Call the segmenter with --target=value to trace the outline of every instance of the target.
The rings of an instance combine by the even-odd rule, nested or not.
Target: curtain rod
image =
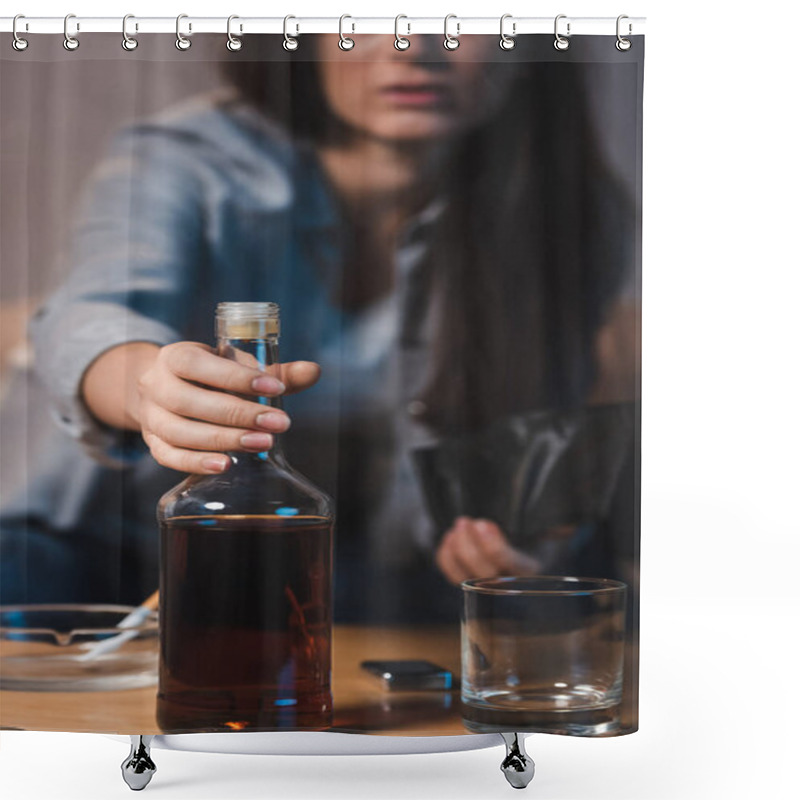
[[[402,37],[417,34],[445,34],[445,19],[441,17],[360,17],[346,15],[341,23],[339,17],[317,17],[291,16],[285,24],[284,17],[236,17],[231,30],[236,34],[282,34],[286,31],[291,36],[306,33],[342,33],[348,35],[363,33],[395,34],[396,28]],[[618,20],[614,17],[604,18],[574,17],[559,15],[557,25],[562,35],[617,35]],[[446,27],[451,35],[500,34],[500,17],[460,17],[450,14]],[[83,17],[70,14],[67,23],[69,35],[76,36],[87,33],[122,32],[122,17]],[[556,17],[517,17],[505,15],[503,29],[507,35],[538,34],[554,34]],[[181,14],[180,29],[184,36],[200,33],[226,34],[228,30],[228,17],[197,17]],[[32,17],[19,16],[16,29],[18,34],[65,34],[65,17]],[[176,17],[129,17],[126,26],[128,35],[156,33],[176,33]],[[619,31],[624,36],[643,34],[646,20],[642,17],[623,17]],[[0,32],[13,32],[14,17],[0,17]]]

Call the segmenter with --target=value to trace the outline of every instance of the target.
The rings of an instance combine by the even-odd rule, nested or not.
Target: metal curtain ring
[[[512,21],[512,32],[511,36],[507,35],[504,30],[505,20],[513,18],[513,15],[509,14],[503,14],[500,20],[500,38],[499,45],[501,49],[507,51],[513,49],[516,43],[513,37],[516,36],[516,23]]]
[[[407,50],[411,44],[410,39],[400,36],[399,31],[399,21],[402,19],[408,19],[406,15],[402,14],[395,17],[395,38],[394,47],[399,51]],[[410,23],[406,23],[408,28],[407,35],[410,36],[411,32]]]
[[[19,19],[25,19],[24,15],[19,14],[14,16],[12,26],[12,35],[13,33],[12,46],[16,51],[21,52],[28,48],[29,43],[28,40],[20,37],[17,31],[17,24]],[[27,29],[27,22],[26,24],[26,31]]]
[[[457,19],[457,14],[449,14],[445,17],[444,24],[444,37],[443,45],[447,50],[454,51],[459,47],[460,43],[457,37],[460,35],[460,23]],[[448,32],[448,24],[450,19],[456,19],[456,35],[454,36]]]
[[[121,45],[124,50],[129,51],[135,50],[138,46],[138,40],[127,33],[127,23],[129,19],[135,19],[134,15],[130,14],[126,14],[123,18],[122,25],[122,40]],[[138,22],[135,25],[135,30],[138,31]]]
[[[232,15],[228,17],[227,26],[227,34],[228,40],[226,44],[227,49],[232,52],[238,52],[242,47],[242,40],[239,38],[232,35],[231,28],[231,24],[234,19],[239,19],[238,15]],[[240,34],[242,30],[242,26],[240,24]]]
[[[297,39],[288,35],[288,24],[289,20],[294,20],[297,18],[291,15],[287,15],[284,19],[283,31],[284,37],[283,48],[287,51],[295,51],[298,47],[299,43]],[[299,26],[296,26],[296,33],[299,33]]]
[[[189,17],[187,14],[179,14],[176,19],[176,40],[175,45],[178,50],[183,51],[188,50],[191,45],[191,41],[182,34],[180,28],[181,20]],[[191,33],[191,22],[189,25],[189,30]]]
[[[69,20],[76,18],[76,14],[67,14],[64,19],[64,36],[63,47],[69,51],[75,51],[79,46],[79,40],[70,34],[68,28]],[[79,23],[76,23],[76,31],[79,31]]]
[[[563,36],[559,32],[559,21],[568,17],[564,14],[560,14],[555,17],[554,28],[554,46],[556,50],[563,51],[567,50],[570,45],[569,39]],[[567,21],[567,36],[571,36],[571,23]]]
[[[343,30],[343,24],[345,19],[353,19],[349,14],[345,14],[340,17],[339,24],[339,33],[340,39],[338,44],[341,50],[346,51],[352,50],[356,44],[353,39],[344,35]],[[355,30],[355,26],[353,22],[352,27],[353,33]]]
[[[626,15],[621,15],[617,18],[616,27],[616,32],[617,40],[615,45],[618,50],[622,52],[628,51],[632,45],[631,39],[624,38],[621,34],[621,20],[630,18]],[[629,22],[628,27],[628,34],[632,34],[632,26]]]

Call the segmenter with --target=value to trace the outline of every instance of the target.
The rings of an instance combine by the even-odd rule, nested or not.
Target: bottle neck
[[[222,335],[217,338],[217,350],[219,355],[274,376],[278,377],[279,352],[277,335],[269,335],[257,338],[232,338]],[[234,466],[253,462],[284,461],[282,438],[279,434],[273,434],[273,445],[270,450],[259,453],[254,453],[239,451],[227,453]],[[272,397],[241,395],[242,398],[251,402],[255,401],[266,407],[282,409],[283,404],[281,396]]]

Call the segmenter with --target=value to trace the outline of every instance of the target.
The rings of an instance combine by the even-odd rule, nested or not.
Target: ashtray
[[[109,605],[52,604],[0,606],[0,689],[23,691],[108,691],[146,687],[156,684],[158,676],[158,615],[154,610],[141,624],[128,628],[118,628],[118,624],[134,610],[133,606]],[[80,658],[103,641],[119,635],[124,631],[130,631],[118,647],[95,657]]]

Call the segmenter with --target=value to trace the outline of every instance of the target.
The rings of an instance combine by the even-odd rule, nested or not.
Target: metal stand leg
[[[123,779],[132,790],[138,791],[144,789],[149,783],[157,768],[150,756],[150,746],[153,735],[131,735],[131,749],[129,755],[122,763],[121,767]]]
[[[501,765],[501,769],[510,785],[518,789],[525,789],[534,776],[535,766],[533,761],[527,754],[524,747],[524,738],[519,733],[502,733],[506,748],[506,756]]]

